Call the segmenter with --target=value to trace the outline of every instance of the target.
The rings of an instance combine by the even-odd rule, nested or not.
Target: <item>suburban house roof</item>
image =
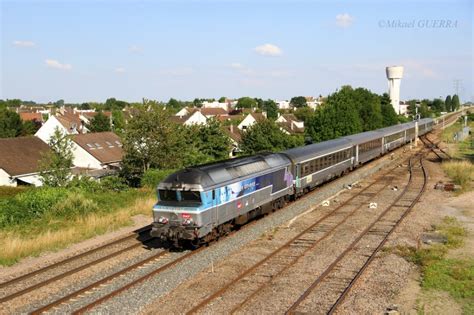
[[[227,136],[228,136],[233,140],[238,143],[241,141],[242,137],[240,130],[236,127],[238,126],[224,126],[223,129]]]
[[[36,173],[39,171],[39,162],[41,159],[43,154],[49,151],[49,146],[37,137],[30,136],[28,137],[6,138],[0,138],[0,167],[10,175],[13,176]]]
[[[295,125],[294,122],[290,121],[285,121],[287,122],[279,122],[277,123],[278,125],[289,133],[292,134],[304,133],[304,128],[300,128]]]
[[[42,114],[40,113],[25,112],[21,112],[19,113],[21,120],[26,121],[31,121],[35,120],[38,121],[42,121]]]
[[[266,119],[266,116],[262,113],[250,113],[251,116],[258,122],[260,122]]]
[[[91,119],[96,116],[99,112],[83,112],[79,115],[81,115],[90,120]],[[110,111],[102,111],[102,114],[108,117],[109,119],[112,115],[112,113]]]
[[[122,144],[121,140],[115,133],[111,132],[100,132],[96,133],[77,134],[73,136],[72,139],[75,143],[85,150],[95,158],[103,164],[106,164],[121,161],[123,156]]]
[[[281,115],[285,120],[290,121],[300,122],[300,120],[293,114],[283,114]]]
[[[65,112],[64,114],[55,116],[60,123],[68,130],[71,131],[71,130],[75,130],[78,132],[82,132],[82,122],[78,114],[68,113],[70,112]]]
[[[228,112],[222,108],[203,108],[199,109],[204,116],[210,116],[227,115],[228,113]]]

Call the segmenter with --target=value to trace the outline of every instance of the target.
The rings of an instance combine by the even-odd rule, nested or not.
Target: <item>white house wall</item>
[[[34,175],[22,176],[18,176],[17,179],[33,185],[37,187],[38,187],[43,185],[40,175],[36,174]]]
[[[36,137],[40,138],[43,142],[48,143],[56,128],[58,128],[65,134],[69,134],[68,130],[53,116],[50,116],[49,118],[35,134]]]
[[[84,149],[75,143],[73,143],[73,148],[72,148],[74,159],[73,157],[73,162],[74,166],[92,169],[101,169],[103,168],[99,160],[98,160]]]
[[[186,120],[185,125],[190,125],[205,124],[207,123],[207,119],[201,112],[197,111]]]
[[[243,130],[248,128],[253,125],[256,121],[252,115],[250,114],[248,114],[244,119],[238,126],[238,129]]]
[[[4,170],[0,168],[0,186],[10,186],[14,187],[17,186],[16,181],[11,182],[10,179],[10,175],[4,171]]]

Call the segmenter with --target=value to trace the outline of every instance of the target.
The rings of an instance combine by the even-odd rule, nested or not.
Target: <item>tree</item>
[[[112,125],[114,132],[121,133],[124,131],[125,125],[125,119],[122,111],[120,110],[116,110],[112,111]]]
[[[35,119],[33,120],[31,120],[23,122],[22,126],[22,130],[21,135],[23,136],[32,135],[36,133],[41,127],[42,126],[41,122],[40,122]]]
[[[314,110],[312,108],[308,107],[301,107],[294,110],[294,114],[299,120],[304,121],[305,124],[305,126],[314,114]]]
[[[271,151],[275,152],[298,146],[303,145],[303,139],[299,137],[295,137],[286,134],[272,121],[267,119],[256,123],[246,130],[242,136],[241,144],[241,148],[244,154],[248,155],[266,151]]]
[[[256,103],[256,107],[261,110],[263,110],[264,104],[264,103],[263,99],[259,98],[254,98],[254,99]]]
[[[170,112],[159,106],[151,106],[148,108],[138,108],[132,120],[130,120],[126,126],[123,139],[123,147],[124,153],[122,175],[127,179],[129,183],[137,185],[142,174],[150,168],[172,169],[184,166],[184,158],[189,150],[186,146],[186,136],[182,127],[169,121]]]
[[[386,93],[385,93],[380,97],[381,111],[383,121],[382,122],[384,127],[385,127],[397,124],[398,120],[397,114],[394,109],[391,103],[391,100],[388,94]]]
[[[221,103],[225,103],[227,99],[227,98],[223,96],[219,98],[218,102]]]
[[[255,99],[248,97],[241,97],[243,98],[239,98],[237,103],[236,107],[241,109],[244,108],[255,108],[257,105],[257,103]]]
[[[445,100],[445,108],[447,112],[451,112],[452,110],[452,99],[450,95],[448,95]]]
[[[65,105],[65,101],[62,99],[59,100],[54,103],[55,106],[60,107]]]
[[[349,95],[353,95],[350,98],[354,105],[358,108],[359,116],[360,121],[362,125],[362,131],[368,131],[377,129],[383,127],[383,118],[381,112],[380,96],[364,88],[358,88],[353,90],[350,86],[343,86],[341,90],[346,89]]]
[[[200,99],[196,98],[193,101],[194,108],[195,107],[201,108],[203,105],[203,101]]]
[[[8,108],[2,108],[0,111],[0,138],[15,137],[19,136],[22,132],[23,126],[20,116],[16,113],[7,109]]]
[[[460,101],[458,95],[454,94],[456,95],[453,95],[452,100],[452,111],[458,110],[460,107]]]
[[[278,107],[276,103],[273,100],[269,99],[265,101],[263,101],[263,105],[262,108],[267,114],[267,118],[272,119],[276,119],[278,116]]]
[[[445,106],[445,104],[442,99],[436,98],[432,101],[431,106],[431,110],[438,113],[446,111]]]
[[[87,125],[87,129],[88,129],[92,132],[99,132],[110,131],[111,129],[110,118],[101,112],[98,112],[91,120],[90,124]]]
[[[303,96],[296,96],[298,97],[293,97],[290,101],[290,105],[296,108],[304,107],[307,106],[307,102],[305,97]]]
[[[124,101],[118,100],[115,98],[108,98],[105,103],[103,108],[105,109],[103,110],[110,110],[119,109],[121,110],[130,105],[129,103]]]
[[[48,153],[44,154],[39,164],[40,168],[40,174],[42,183],[46,186],[55,187],[62,187],[67,184],[71,177],[71,168],[73,165],[73,161],[72,142],[67,135],[63,134],[58,128],[56,128],[48,143],[51,150]]]
[[[91,109],[91,108],[90,104],[86,102],[87,103],[83,103],[80,105],[80,109],[83,110],[87,110]]]
[[[314,115],[309,120],[305,129],[306,135],[316,142],[334,139],[339,137],[362,132],[363,129],[358,110],[353,98],[353,91],[351,87],[345,86],[339,91],[334,93],[328,97],[326,103],[317,108]]]
[[[220,122],[212,118],[208,120],[207,125],[202,125],[196,126],[197,130],[195,134],[191,128],[191,132],[193,133],[190,139],[193,139],[196,144],[195,146],[200,153],[204,155],[204,161],[199,161],[196,163],[210,162],[208,161],[221,160],[227,158],[230,150],[230,141],[228,137],[221,128]]]

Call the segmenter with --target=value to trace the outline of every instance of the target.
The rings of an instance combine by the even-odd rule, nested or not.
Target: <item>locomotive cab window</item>
[[[182,191],[180,192],[181,196],[181,201],[188,201],[197,202],[201,202],[201,197],[200,192],[196,191]]]
[[[159,190],[159,199],[163,201],[178,201],[176,191],[172,190]]]

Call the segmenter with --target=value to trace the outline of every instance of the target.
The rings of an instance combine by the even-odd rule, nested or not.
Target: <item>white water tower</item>
[[[386,68],[386,73],[388,81],[389,90],[389,94],[393,108],[397,114],[401,114],[400,107],[400,85],[404,70],[403,66],[390,66]]]

